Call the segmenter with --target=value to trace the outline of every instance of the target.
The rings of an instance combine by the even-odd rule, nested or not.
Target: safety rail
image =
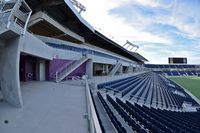
[[[85,60],[89,59],[88,58],[87,56],[83,56],[81,59],[73,61],[72,63],[68,65],[64,68],[58,71],[56,71],[56,82],[59,82],[61,79],[65,74],[66,73],[70,70],[74,68],[75,66],[79,64]]]
[[[23,28],[22,34],[24,35],[27,29],[28,23],[32,13],[32,11],[31,9],[24,0],[20,0],[10,1],[3,0],[0,4],[0,26],[3,26],[9,29],[11,24],[16,25],[16,24]]]
[[[135,73],[130,73],[117,75],[109,76],[111,75],[103,76],[97,76],[93,77],[92,81],[95,85],[96,86],[98,84],[107,82],[116,80],[125,78],[137,75],[141,73],[144,73],[145,71],[141,72]]]
[[[102,133],[101,127],[98,119],[96,110],[95,109],[94,102],[93,102],[89,86],[87,78],[85,80],[86,85],[85,89],[86,87],[86,95],[87,107],[88,117],[89,125],[90,133]]]
[[[69,62],[63,64],[65,65],[63,65],[56,70],[58,71],[50,73],[50,77],[53,77],[54,80],[56,77],[56,72],[62,71],[64,69],[71,64],[71,63],[77,61],[72,59],[72,60],[69,64]]]
[[[71,63],[60,68],[56,71],[56,78],[58,78],[60,74],[64,73],[65,71],[70,69],[71,68],[76,64],[78,64],[79,61],[75,60],[71,62]]]

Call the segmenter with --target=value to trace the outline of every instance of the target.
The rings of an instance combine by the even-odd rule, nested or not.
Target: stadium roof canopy
[[[42,11],[46,13],[50,16],[60,24],[68,28],[72,31],[81,36],[84,37],[85,41],[91,44],[113,52],[128,58],[137,62],[143,62],[147,61],[145,58],[138,54],[137,55],[130,52],[113,41],[94,29],[88,22],[84,20],[69,0],[26,0],[26,1],[33,11],[33,14],[38,13],[36,12]],[[72,37],[71,40],[73,40]]]
[[[134,56],[140,60],[144,62],[148,62],[148,60],[138,53],[136,52],[131,52],[133,55]]]

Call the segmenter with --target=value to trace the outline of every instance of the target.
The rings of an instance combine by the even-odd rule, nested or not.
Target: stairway
[[[61,81],[65,78],[71,73],[84,63],[91,58],[85,56],[80,59],[72,63],[63,69],[56,72],[56,82],[60,82]]]
[[[118,71],[122,64],[121,63],[117,63],[114,67],[109,73],[110,76],[116,75],[114,74]]]

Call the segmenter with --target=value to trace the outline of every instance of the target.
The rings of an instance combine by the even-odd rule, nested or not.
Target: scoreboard
[[[187,64],[187,58],[177,57],[179,58],[175,57],[170,57],[168,58],[169,64]]]

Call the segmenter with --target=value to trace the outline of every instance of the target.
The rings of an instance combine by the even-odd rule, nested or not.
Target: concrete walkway
[[[86,103],[85,90],[84,86],[77,86],[60,83],[46,82],[28,82],[24,83],[21,83],[24,106],[21,108],[15,108],[5,102],[0,102],[0,133],[88,133],[88,123],[86,117],[85,118],[86,112]]]

